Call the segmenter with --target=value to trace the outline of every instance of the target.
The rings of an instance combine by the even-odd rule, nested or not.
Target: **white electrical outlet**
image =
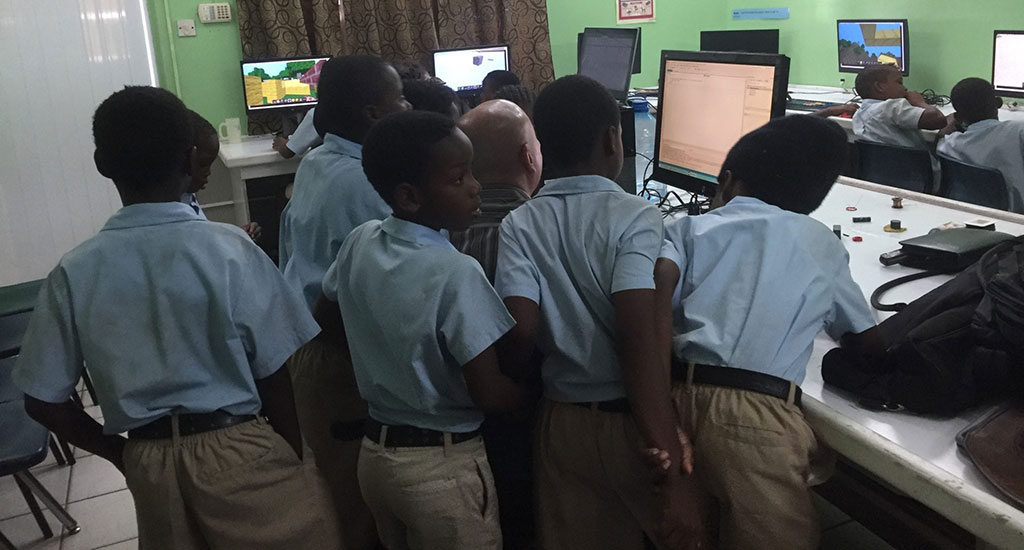
[[[231,11],[230,4],[226,3],[205,3],[198,6],[198,12],[201,23],[210,23],[231,22]]]
[[[192,37],[196,36],[195,21],[190,19],[186,19],[177,21],[178,35],[180,37]]]

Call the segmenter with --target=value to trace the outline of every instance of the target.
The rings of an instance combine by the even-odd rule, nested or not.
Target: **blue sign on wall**
[[[735,20],[774,19],[789,19],[789,8],[783,7],[781,8],[760,8],[738,9],[732,10],[732,19]]]

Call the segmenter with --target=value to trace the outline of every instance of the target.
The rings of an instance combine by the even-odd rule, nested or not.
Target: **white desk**
[[[272,149],[273,136],[245,136],[240,143],[233,144],[221,141],[219,157],[229,171],[236,225],[243,225],[249,222],[248,200],[245,181],[249,179],[294,173],[297,169],[300,159],[299,155],[289,159],[285,159]]]
[[[945,420],[900,413],[873,412],[860,407],[846,395],[824,386],[820,371],[822,356],[836,345],[826,337],[818,337],[803,386],[805,415],[821,438],[839,453],[988,543],[999,548],[1024,548],[1024,511],[1012,505],[956,450],[955,437],[960,430],[989,410],[986,406]],[[851,272],[867,298],[877,286],[900,275],[916,271],[900,266],[884,267],[878,261],[879,254],[899,248],[898,241],[923,234],[946,221],[960,222],[981,216],[997,220],[995,229],[1015,235],[1024,234],[1024,216],[890,188],[841,177],[823,204],[812,216],[830,227],[840,223],[843,233],[862,236],[864,242],[854,242],[848,237],[842,238],[851,257]],[[886,294],[884,302],[909,301],[932,289],[950,277],[934,277],[903,285]],[[885,233],[881,228],[893,218],[899,218],[908,230],[903,233]],[[896,193],[904,198],[904,209],[891,209],[891,197]],[[852,216],[871,216],[871,223],[852,224]],[[857,212],[845,211],[847,206],[857,206]],[[889,314],[875,312],[879,321]]]

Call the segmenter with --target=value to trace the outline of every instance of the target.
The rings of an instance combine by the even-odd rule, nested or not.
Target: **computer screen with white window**
[[[663,59],[659,112],[656,141],[655,179],[701,194],[714,186],[722,164],[729,150],[741,137],[765,124],[773,117],[783,114],[788,72],[788,57],[775,55],[719,54],[692,52],[666,52],[670,57]]]
[[[995,88],[997,95],[1015,97],[1024,97],[1024,31],[995,31],[993,54],[993,71],[992,82]]]

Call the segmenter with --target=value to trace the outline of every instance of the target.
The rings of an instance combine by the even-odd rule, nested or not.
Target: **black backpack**
[[[956,277],[906,306],[878,326],[887,350],[884,359],[869,360],[847,349],[837,348],[825,354],[821,374],[827,383],[860,396],[863,406],[940,415],[954,415],[987,399],[1024,395],[1024,241],[1024,237],[1017,237],[994,247]]]

